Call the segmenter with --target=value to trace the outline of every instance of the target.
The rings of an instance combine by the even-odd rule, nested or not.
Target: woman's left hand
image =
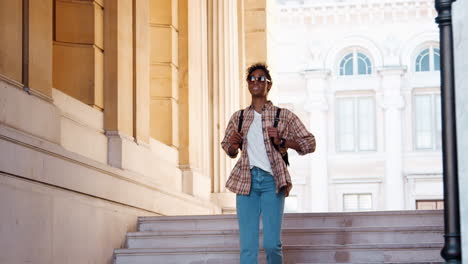
[[[280,141],[277,128],[273,127],[268,127],[267,129],[268,137],[273,138],[273,142],[275,145],[279,145],[280,143]]]

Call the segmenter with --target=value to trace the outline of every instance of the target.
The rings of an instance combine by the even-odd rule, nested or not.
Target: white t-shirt
[[[259,168],[272,174],[272,170],[267,154],[264,140],[263,136],[262,123],[262,115],[255,111],[254,112],[254,119],[248,131],[247,138],[247,151],[251,168],[254,166]]]

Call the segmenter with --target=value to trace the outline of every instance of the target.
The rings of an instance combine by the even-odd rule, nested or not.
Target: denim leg
[[[236,205],[240,236],[240,264],[258,264],[259,237],[259,228],[260,206],[260,197],[256,187],[254,174],[257,172],[252,171],[252,187],[249,195],[236,195]]]
[[[276,187],[274,179],[270,174],[266,174],[270,177],[264,177],[260,206],[262,211],[263,229],[263,246],[267,256],[267,264],[282,264],[283,262],[281,234],[281,228],[283,216],[285,195],[283,190],[276,194]]]

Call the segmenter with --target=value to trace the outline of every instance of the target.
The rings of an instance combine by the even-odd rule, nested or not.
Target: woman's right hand
[[[228,142],[230,143],[232,150],[233,151],[237,151],[240,147],[242,143],[243,139],[243,134],[236,131],[234,131],[230,138]]]

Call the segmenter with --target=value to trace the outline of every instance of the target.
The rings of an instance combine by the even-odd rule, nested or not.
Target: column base
[[[231,192],[221,192],[219,193],[212,193],[210,198],[212,198],[210,200],[217,205],[222,208],[222,213],[225,214],[235,214],[236,212],[236,194]]]

